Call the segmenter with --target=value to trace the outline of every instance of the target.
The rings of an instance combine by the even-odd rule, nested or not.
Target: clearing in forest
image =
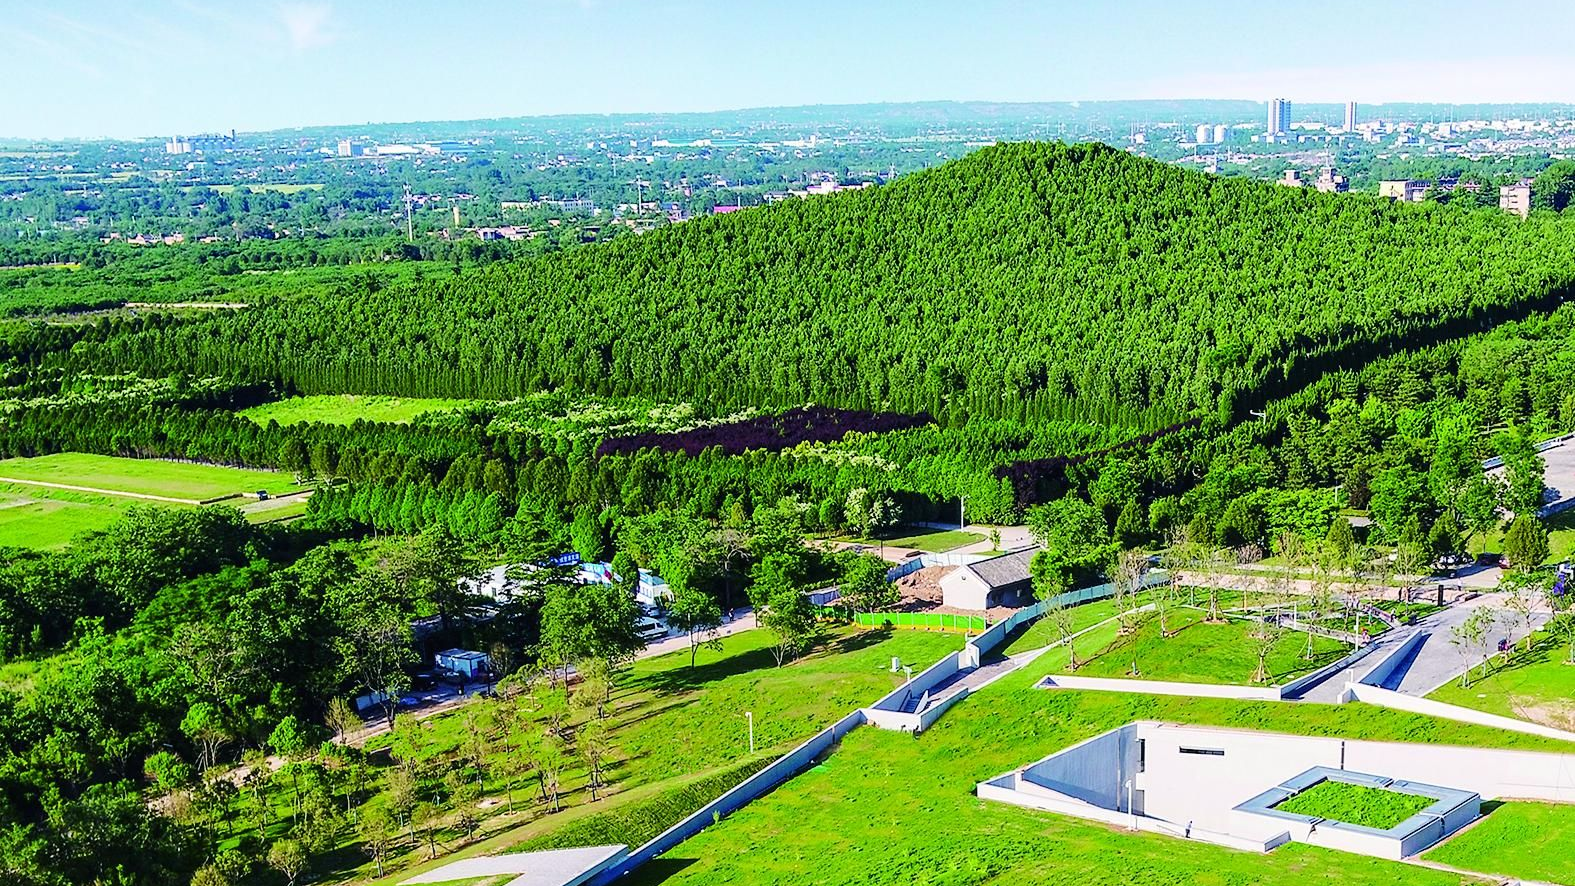
[[[265,426],[270,420],[286,425],[310,422],[314,423],[347,425],[359,420],[389,423],[408,423],[421,414],[456,410],[469,405],[472,401],[455,399],[398,397],[378,395],[330,394],[292,397],[255,406],[242,411],[241,415]]]

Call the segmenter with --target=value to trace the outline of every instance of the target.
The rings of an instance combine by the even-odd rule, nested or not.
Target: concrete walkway
[[[1414,626],[1391,629],[1378,637],[1371,652],[1350,666],[1303,690],[1297,700],[1322,703],[1336,703],[1346,683],[1355,681],[1418,631],[1427,632],[1428,637],[1400,663],[1383,687],[1408,695],[1423,697],[1455,678],[1466,669],[1469,662],[1451,642],[1451,631],[1469,619],[1477,609],[1485,607],[1505,613],[1502,596],[1496,594],[1483,596],[1451,606],[1417,622]],[[1526,631],[1522,623],[1509,624],[1500,618],[1489,635],[1491,649],[1500,637],[1515,642],[1524,638]],[[1536,627],[1548,620],[1546,614],[1535,614],[1533,618]]]
[[[143,493],[139,493],[57,483],[52,482],[0,477],[0,483],[6,483],[116,497],[123,497],[151,501],[196,506],[202,505],[200,501],[193,499],[187,499]]]

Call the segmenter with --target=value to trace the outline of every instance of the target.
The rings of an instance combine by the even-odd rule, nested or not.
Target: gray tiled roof
[[[997,588],[1025,582],[1030,579],[1029,564],[1033,556],[1039,549],[1035,547],[1029,547],[1018,551],[1011,552],[974,563],[966,567],[972,571],[991,588]]]

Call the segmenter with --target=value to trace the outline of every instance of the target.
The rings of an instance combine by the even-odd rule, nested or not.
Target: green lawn
[[[848,537],[840,540],[877,547],[883,544],[888,547],[909,548],[927,552],[940,553],[952,550],[984,540],[987,536],[977,532],[958,530],[939,530],[922,532],[879,539]]]
[[[1483,803],[1484,820],[1422,855],[1425,859],[1469,870],[1556,883],[1575,883],[1575,810],[1575,805],[1516,801],[1496,805]]]
[[[720,650],[702,649],[692,670],[687,651],[635,662],[621,679],[609,710],[612,748],[607,769],[614,794],[597,802],[589,802],[586,771],[576,762],[563,779],[567,811],[547,816],[535,797],[535,777],[522,774],[512,788],[516,812],[508,813],[503,803],[493,803],[482,816],[487,852],[507,851],[519,845],[554,845],[557,830],[571,827],[580,834],[623,833],[639,836],[672,822],[745,776],[741,769],[773,758],[853,709],[871,703],[900,684],[905,675],[888,672],[892,657],[919,669],[962,647],[961,635],[838,628],[818,651],[786,667],[776,668],[767,631],[751,630],[724,639]],[[467,734],[464,712],[417,720],[407,718],[392,738],[377,739],[370,746],[391,745],[397,758],[419,760],[441,770],[459,749]],[[375,873],[357,844],[348,838],[337,850],[315,862],[314,871],[340,879],[366,879]],[[406,879],[425,856],[424,848],[398,856],[384,884]],[[499,773],[491,775],[485,796],[500,800],[510,788]],[[468,707],[495,725],[494,702],[476,702]],[[272,829],[281,835],[288,823],[287,789],[280,790],[285,813]],[[747,712],[753,712],[756,754],[750,755]],[[589,719],[590,712],[576,708],[572,723]],[[520,729],[520,720],[512,720],[509,729]]]
[[[1118,622],[1100,626],[1074,642],[1081,666],[1074,672],[1069,670],[1069,656],[1065,649],[1052,650],[1028,668],[1036,674],[1075,673],[1080,676],[1128,677],[1135,660],[1140,678],[1186,682],[1249,684],[1257,667],[1255,641],[1249,637],[1250,623],[1234,620],[1219,624],[1207,624],[1205,612],[1191,608],[1176,608],[1167,616],[1168,628],[1175,633],[1166,639],[1160,635],[1158,618],[1151,613],[1134,633],[1121,637]],[[1287,631],[1276,642],[1267,660],[1271,684],[1280,685],[1338,659],[1350,650],[1344,643],[1314,636],[1312,659],[1305,658],[1308,634]]]
[[[12,546],[40,550],[61,549],[83,533],[104,530],[139,501],[124,497],[90,494],[0,482],[0,547]]]
[[[261,424],[276,420],[281,426],[307,422],[348,425],[359,419],[375,422],[406,423],[424,413],[454,410],[468,405],[473,401],[430,398],[409,398],[375,395],[346,395],[298,396],[260,405],[241,411],[241,415]]]
[[[40,457],[0,460],[0,478],[61,484],[135,495],[154,495],[186,500],[207,500],[231,494],[264,490],[277,493],[296,488],[292,478],[281,472],[155,460],[123,458],[79,453],[59,453]]]
[[[1293,842],[1264,856],[1157,835],[1134,833],[1074,818],[981,801],[973,795],[974,783],[1031,762],[1081,740],[1138,719],[1265,729],[1308,735],[1570,750],[1571,745],[1357,704],[1337,706],[1251,702],[1032,689],[1035,675],[1024,669],[963,700],[920,737],[865,727],[850,734],[823,766],[802,774],[633,874],[632,886],[851,884],[893,886],[897,884],[1117,886],[1174,884],[1295,886],[1393,884],[1460,886],[1459,876]]]
[[[1485,677],[1478,670],[1469,686],[1461,687],[1458,681],[1451,681],[1430,694],[1429,698],[1487,712],[1534,722],[1560,729],[1575,731],[1575,664],[1567,664],[1568,649],[1542,633],[1534,636],[1532,650],[1519,652],[1507,665],[1496,658]]]
[[[1373,787],[1333,781],[1322,781],[1311,788],[1295,795],[1275,806],[1279,811],[1316,817],[1383,830],[1392,828],[1436,802],[1432,798]]]
[[[1008,644],[1000,651],[1008,656],[1050,645],[1059,641],[1061,635],[1044,618],[1029,623],[1025,628],[1019,628],[1008,640]],[[1100,622],[1114,617],[1117,613],[1115,601],[1108,598],[1071,607],[1072,629],[1075,633]],[[1140,603],[1146,603],[1151,598],[1144,594],[1140,599]]]

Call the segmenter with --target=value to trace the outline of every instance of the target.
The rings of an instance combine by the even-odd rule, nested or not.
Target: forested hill
[[[1170,417],[1213,408],[1305,365],[1307,356],[1332,349],[1356,361],[1379,346],[1421,342],[1498,312],[1542,303],[1573,278],[1575,226],[1445,205],[1399,205],[1362,195],[1330,195],[1190,172],[1100,146],[1025,143],[996,146],[880,188],[798,201],[672,226],[649,235],[444,277],[270,299],[247,311],[78,344],[73,360],[153,371],[227,371],[283,379],[303,391],[365,391],[433,395],[505,396],[545,386],[765,404],[815,402],[836,406],[1031,417],[1072,413],[1092,418],[1156,404]]]

